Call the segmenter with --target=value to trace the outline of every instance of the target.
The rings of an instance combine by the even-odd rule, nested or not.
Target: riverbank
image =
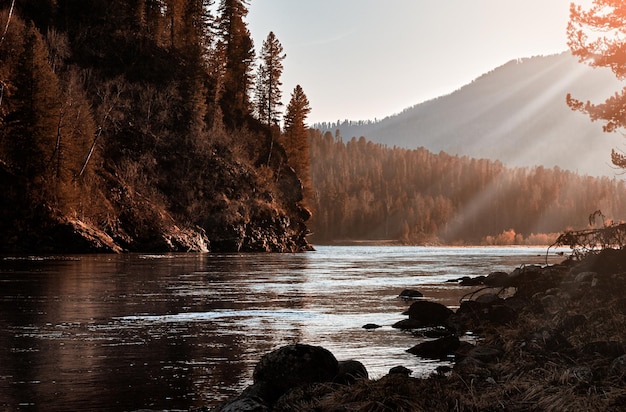
[[[567,261],[559,265],[522,267],[510,273],[496,273],[482,279],[485,288],[466,301],[444,324],[453,336],[461,337],[459,344],[443,350],[456,358],[451,370],[442,368],[427,378],[415,378],[406,373],[392,373],[377,380],[359,379],[348,385],[326,380],[285,392],[283,396],[270,404],[264,404],[261,393],[255,392],[258,410],[343,411],[402,411],[439,410],[474,411],[497,410],[517,411],[538,410],[573,410],[602,411],[619,410],[626,401],[626,352],[624,344],[626,340],[626,251],[606,250],[597,255],[591,255],[579,262]],[[475,345],[464,342],[463,336],[467,330],[481,337]]]

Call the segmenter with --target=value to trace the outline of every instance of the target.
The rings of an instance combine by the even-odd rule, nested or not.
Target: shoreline
[[[347,385],[330,381],[317,381],[287,390],[270,403],[263,401],[262,391],[254,396],[262,409],[238,409],[278,411],[289,410],[314,411],[370,410],[450,410],[467,411],[490,410],[585,410],[594,411],[619,410],[626,400],[626,299],[622,296],[626,289],[626,251],[607,249],[578,261],[566,260],[560,264],[519,268],[510,273],[498,272],[485,277],[482,298],[475,294],[443,323],[447,326],[454,325],[454,336],[469,331],[479,338],[476,345],[454,343],[451,349],[442,349],[455,357],[455,364],[450,370],[443,368],[428,377],[415,378],[407,374],[391,373],[376,380],[357,379]],[[513,296],[501,299],[496,291],[515,289]],[[228,411],[228,403],[219,410]]]

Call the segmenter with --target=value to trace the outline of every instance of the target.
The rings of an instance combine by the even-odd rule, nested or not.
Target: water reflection
[[[398,363],[424,373],[435,367],[404,351],[416,343],[414,336],[391,328],[409,304],[396,297],[403,288],[419,288],[430,299],[454,306],[467,290],[444,283],[447,279],[468,275],[482,275],[491,270],[510,270],[520,263],[545,263],[542,249],[476,250],[445,248],[326,248],[305,254],[221,255],[200,254],[144,255],[103,255],[36,258],[5,258],[0,261],[0,410],[84,410],[185,409],[215,404],[240,391],[250,380],[253,366],[262,354],[292,341],[324,345],[340,359],[357,358],[364,363],[372,375],[379,376]],[[361,325],[374,322],[384,326],[376,331],[365,331]]]

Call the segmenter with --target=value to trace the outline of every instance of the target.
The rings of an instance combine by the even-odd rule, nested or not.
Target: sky
[[[301,85],[312,107],[307,123],[381,119],[427,100],[451,93],[480,76],[513,59],[558,53],[568,50],[566,37],[570,0],[250,0],[247,22],[258,52],[270,31],[280,40],[286,54],[282,78],[283,100],[285,107],[295,86]],[[574,0],[587,10],[593,0]]]

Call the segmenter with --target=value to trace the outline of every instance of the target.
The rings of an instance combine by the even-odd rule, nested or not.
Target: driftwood
[[[573,253],[572,258],[579,260],[586,255],[590,253],[594,254],[599,252],[604,249],[622,249],[626,244],[626,223],[618,223],[611,222],[607,223],[603,223],[603,227],[574,231],[568,231],[560,235],[555,242],[550,248],[567,246],[571,248]],[[600,211],[597,211],[589,217],[590,225],[594,223],[596,217],[604,217]]]

